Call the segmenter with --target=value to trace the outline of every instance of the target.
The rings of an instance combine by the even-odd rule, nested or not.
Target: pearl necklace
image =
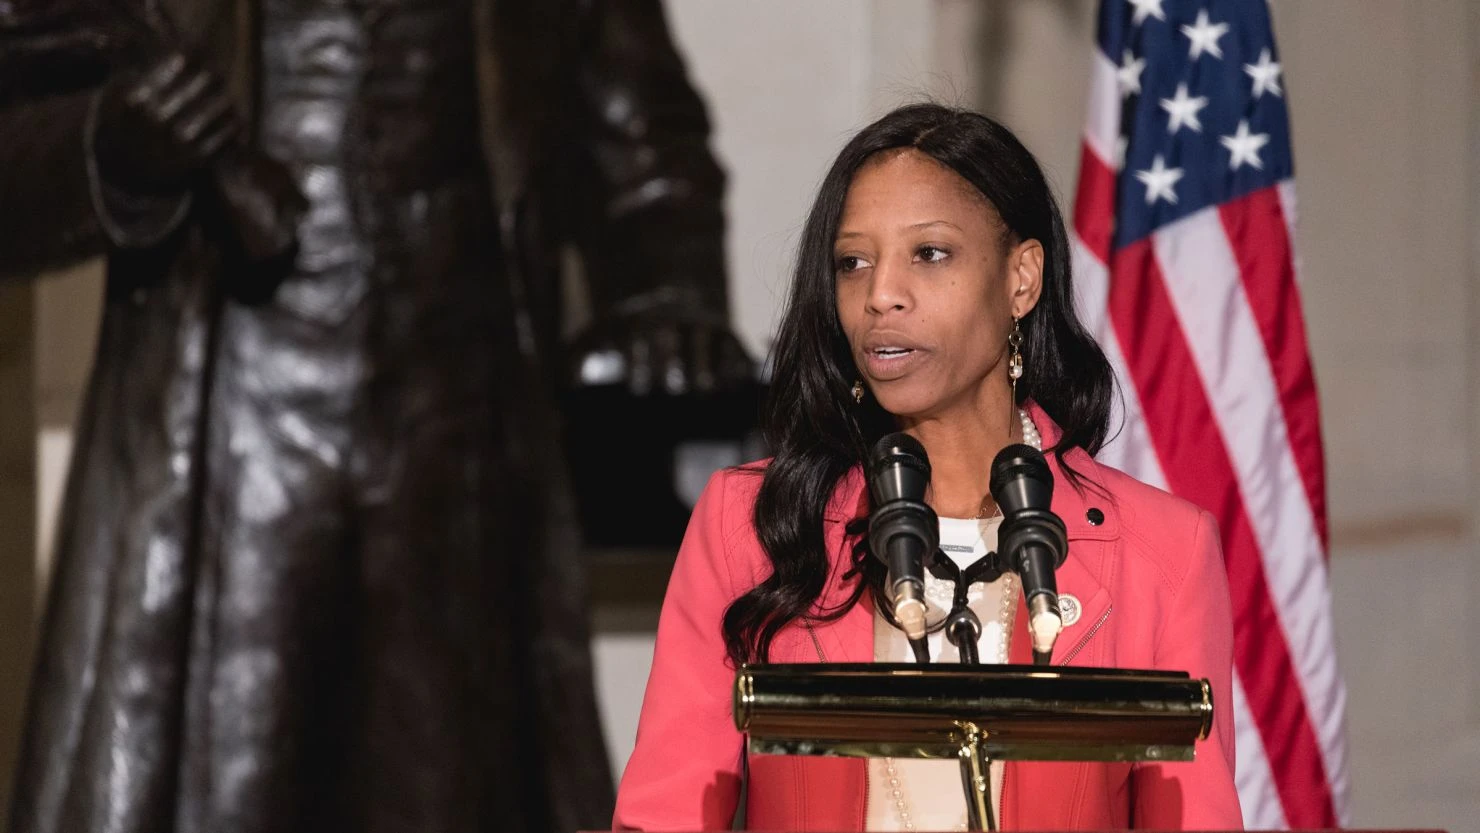
[[[1000,626],[1000,635],[998,649],[998,663],[1006,664],[1009,658],[1010,636],[1015,618],[1017,595],[1015,575],[1009,572],[1000,577],[1003,583],[1002,598],[997,618]],[[883,758],[890,798],[902,828],[913,833],[916,829],[911,808],[906,796],[902,774],[896,770],[893,758]],[[1040,451],[1042,447],[1041,434],[1025,411],[1020,409],[1018,413],[1021,423],[1024,443]],[[968,828],[964,817],[956,826],[957,830],[964,831]]]

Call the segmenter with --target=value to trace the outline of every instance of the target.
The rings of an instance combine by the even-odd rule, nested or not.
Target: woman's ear
[[[1041,295],[1044,263],[1044,250],[1042,244],[1033,238],[1017,244],[1008,254],[1008,273],[1009,301],[1013,317],[1020,319],[1035,308]]]

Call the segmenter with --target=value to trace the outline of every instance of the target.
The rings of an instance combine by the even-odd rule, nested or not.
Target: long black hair
[[[1106,438],[1113,385],[1109,362],[1074,314],[1068,237],[1055,199],[1037,161],[1007,128],[982,114],[928,103],[900,107],[862,130],[842,150],[823,180],[802,232],[792,286],[774,350],[771,395],[764,417],[765,432],[775,456],[765,469],[754,511],[754,527],[774,570],[769,577],[729,606],[722,621],[728,654],[734,663],[765,661],[776,633],[798,617],[835,618],[846,612],[870,586],[882,586],[882,565],[867,556],[865,543],[855,547],[852,575],[862,576],[849,599],[833,610],[812,610],[825,588],[829,572],[822,515],[841,478],[863,462],[876,439],[897,429],[896,420],[870,397],[858,405],[850,392],[859,375],[837,313],[833,251],[847,192],[857,171],[878,153],[911,148],[948,167],[974,186],[995,209],[1011,238],[1040,241],[1045,253],[1041,298],[1022,322],[1024,373],[1017,386],[1018,400],[1034,399],[1064,432],[1054,451],[1062,464],[1064,451],[1077,446],[1095,454]],[[862,531],[857,518],[849,532]]]

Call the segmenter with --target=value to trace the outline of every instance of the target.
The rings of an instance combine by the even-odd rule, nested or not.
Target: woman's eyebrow
[[[939,225],[947,226],[958,231],[964,231],[961,227],[956,224],[946,220],[931,220],[908,225],[902,228],[910,230],[917,230]],[[867,236],[864,232],[858,231],[844,231],[840,231],[835,240],[841,241],[847,239]]]
[[[958,225],[946,220],[932,220],[914,224],[906,227],[912,229],[921,229],[937,225],[946,225],[959,231],[963,231]]]

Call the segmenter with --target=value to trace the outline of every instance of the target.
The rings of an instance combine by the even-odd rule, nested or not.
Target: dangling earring
[[[865,394],[865,390],[863,382],[860,379],[855,381],[855,382],[851,389],[851,393],[854,399],[856,404],[861,404]]]
[[[1019,324],[1019,318],[1015,316],[1013,322],[1014,326],[1013,331],[1008,338],[1008,343],[1010,352],[1009,361],[1009,375],[1012,393],[1011,409],[1014,417],[1018,402],[1016,387],[1017,383],[1023,374],[1023,358],[1020,350],[1023,338]]]

